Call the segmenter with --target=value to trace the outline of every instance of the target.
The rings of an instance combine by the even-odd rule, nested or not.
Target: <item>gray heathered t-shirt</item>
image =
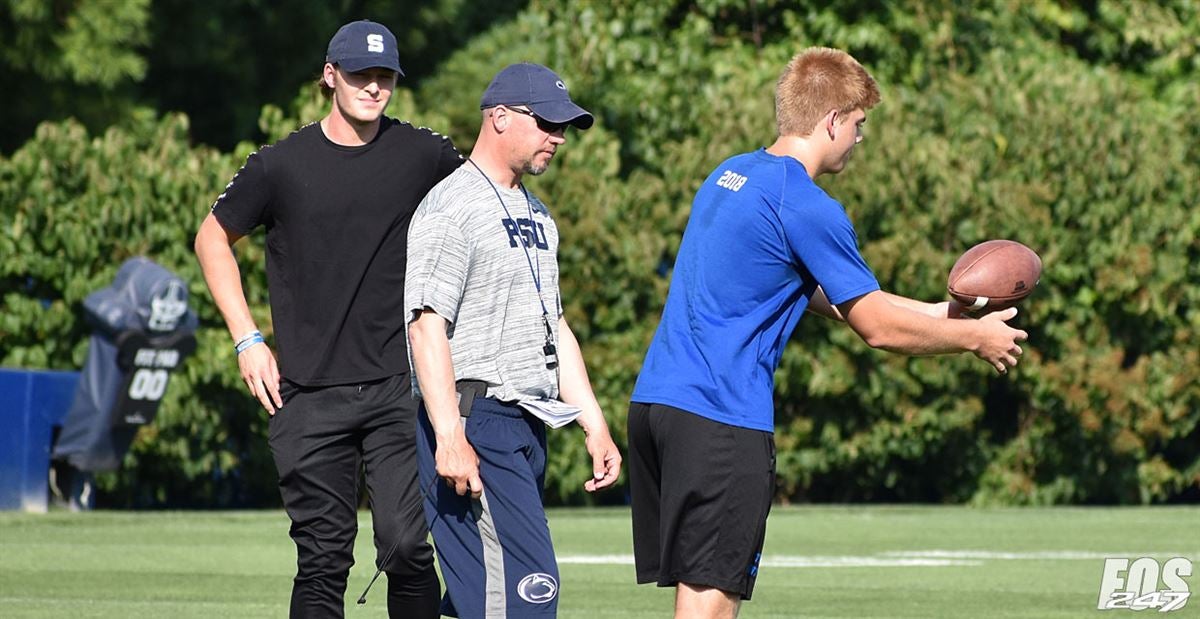
[[[405,282],[405,308],[410,321],[426,307],[449,321],[447,332],[456,380],[479,380],[489,383],[487,396],[506,401],[558,397],[557,370],[546,368],[543,310],[533,277],[539,275],[543,300],[556,346],[561,309],[557,259],[558,231],[547,207],[533,195],[496,185],[496,190],[470,161],[438,183],[418,206],[409,227],[407,268]],[[421,395],[413,372],[414,394]]]

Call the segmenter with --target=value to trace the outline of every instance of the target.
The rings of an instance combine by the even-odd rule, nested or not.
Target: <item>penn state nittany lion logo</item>
[[[553,576],[545,573],[532,573],[523,578],[517,585],[517,591],[520,597],[526,601],[535,604],[548,603],[557,596],[558,585]]]

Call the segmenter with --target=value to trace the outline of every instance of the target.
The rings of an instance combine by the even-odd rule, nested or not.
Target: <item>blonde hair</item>
[[[846,114],[856,109],[868,110],[880,102],[880,94],[876,82],[856,60],[844,51],[829,48],[815,47],[804,50],[793,57],[777,82],[775,102],[777,130],[780,136],[809,136],[818,122],[831,110],[837,110],[839,114]]]

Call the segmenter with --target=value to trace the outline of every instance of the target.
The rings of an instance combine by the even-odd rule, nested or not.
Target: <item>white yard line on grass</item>
[[[895,557],[918,557],[942,559],[981,560],[1092,560],[1110,558],[1167,557],[1200,557],[1200,551],[1184,552],[1156,551],[1114,551],[1104,552],[1082,551],[1044,551],[1010,552],[979,550],[925,550],[923,551],[898,551],[883,553],[884,556]]]
[[[968,551],[934,550],[916,550],[887,552],[869,556],[824,556],[766,555],[760,560],[763,567],[808,568],[845,567],[931,567],[978,566],[990,560],[1095,560],[1113,557],[1200,557],[1200,552],[1147,552],[1143,551],[1123,552],[1055,551],[1008,552],[980,550]],[[558,557],[558,564],[619,565],[632,565],[634,561],[632,554],[610,554],[606,555],[564,555]]]
[[[815,568],[830,567],[926,567],[967,566],[981,565],[981,561],[973,560],[913,557],[857,556],[793,556],[785,555],[773,556],[767,555],[761,561],[761,566],[767,567]],[[633,555],[565,555],[557,558],[559,564],[622,565],[634,565]]]

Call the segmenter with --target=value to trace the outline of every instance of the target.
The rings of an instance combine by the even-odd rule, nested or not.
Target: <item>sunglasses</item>
[[[536,122],[539,129],[544,132],[551,134],[564,131],[571,123],[558,123],[549,121],[538,116],[533,112],[529,110],[513,107],[504,106],[507,110],[532,117]]]

